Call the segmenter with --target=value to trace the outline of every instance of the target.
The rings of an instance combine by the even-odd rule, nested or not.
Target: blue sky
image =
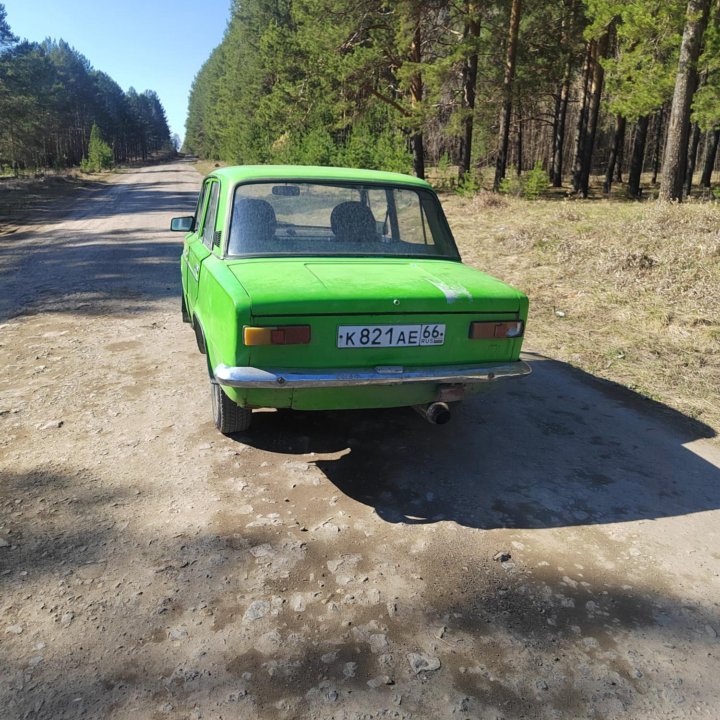
[[[149,89],[157,91],[166,111],[171,131],[183,138],[189,90],[194,77],[212,51],[221,42],[229,17],[230,0],[125,0],[121,2],[102,0],[0,0],[5,7],[11,31],[22,39],[41,41],[48,37],[65,40],[88,59],[94,68],[108,74],[125,90],[132,86],[139,92]]]

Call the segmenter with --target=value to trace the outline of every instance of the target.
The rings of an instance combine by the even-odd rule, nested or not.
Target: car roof
[[[295,181],[346,181],[385,184],[400,184],[417,186],[425,188],[431,187],[427,182],[416,177],[399,173],[363,169],[317,166],[287,165],[244,165],[219,168],[209,174],[231,183],[254,181],[278,181],[282,180]]]

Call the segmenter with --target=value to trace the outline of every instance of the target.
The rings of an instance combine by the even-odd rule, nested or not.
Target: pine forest
[[[85,57],[62,40],[46,40],[40,43],[19,40],[8,25],[4,6],[0,3],[0,168],[12,169],[65,168],[80,165],[94,169],[118,162],[147,159],[153,152],[171,148],[172,144],[164,108],[157,94],[150,89],[140,93],[131,88],[125,93],[109,75],[94,69]]]
[[[542,190],[545,183],[586,197],[592,186],[607,193],[621,185],[632,198],[658,191],[665,198],[678,199],[699,188],[710,188],[720,134],[720,0],[337,0],[233,0],[225,36],[196,76],[191,90],[185,149],[202,157],[230,163],[290,163],[346,165],[412,172],[422,177],[431,171],[470,192],[480,188],[500,190],[515,185]]]

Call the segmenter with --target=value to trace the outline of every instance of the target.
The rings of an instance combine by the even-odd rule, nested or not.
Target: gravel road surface
[[[719,718],[720,712],[720,454],[706,429],[659,405],[557,362],[528,353],[534,374],[459,406],[450,425],[433,428],[410,410],[334,413],[258,412],[251,433],[229,439],[212,427],[205,364],[180,316],[179,236],[166,232],[170,216],[192,212],[200,177],[184,162],[121,173],[104,189],[87,190],[50,224],[24,227],[0,240],[0,703],[1,720],[79,718],[120,719],[438,719]]]

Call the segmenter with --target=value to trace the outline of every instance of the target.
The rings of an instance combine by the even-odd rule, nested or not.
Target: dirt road
[[[701,438],[709,433],[676,413],[557,363],[529,354],[533,375],[461,406],[449,426],[431,427],[409,410],[343,413],[259,412],[251,434],[229,440],[213,429],[203,360],[179,314],[178,236],[165,231],[172,215],[191,213],[200,178],[182,162],[123,174],[106,190],[89,190],[55,224],[25,228],[0,243],[0,719],[257,718],[603,719],[720,717],[720,455]]]

